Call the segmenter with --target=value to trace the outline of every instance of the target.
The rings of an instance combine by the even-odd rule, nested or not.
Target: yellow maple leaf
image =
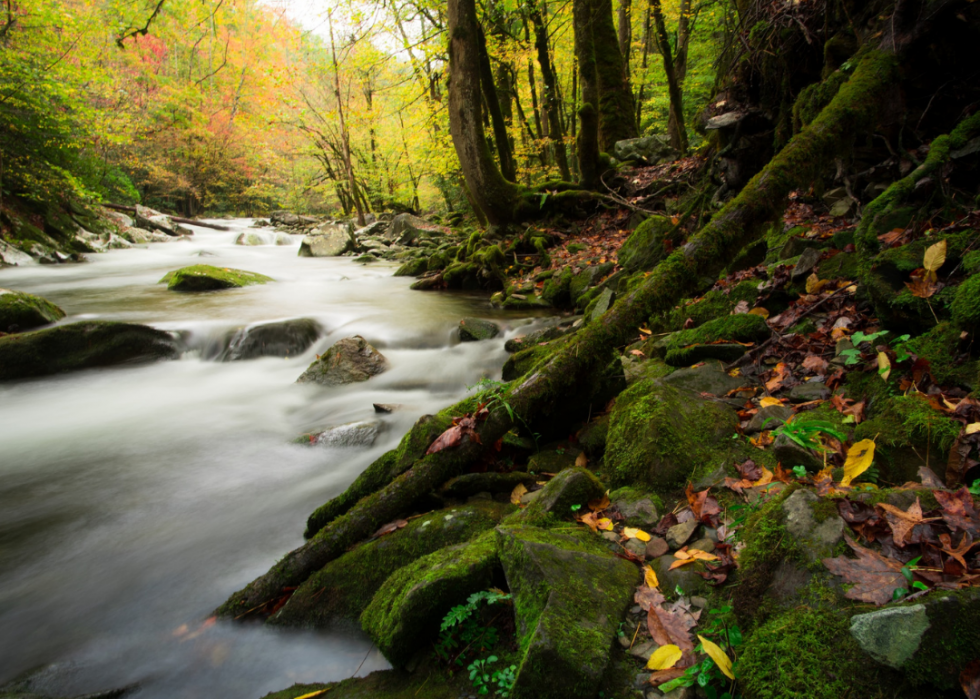
[[[666,644],[658,648],[651,656],[646,665],[646,669],[655,671],[668,669],[673,667],[682,657],[682,652],[678,646],[673,644]]]
[[[630,539],[636,538],[637,539],[645,542],[650,540],[651,536],[643,530],[636,528],[625,527],[623,530],[623,535]]]
[[[653,568],[647,565],[643,567],[644,573],[644,580],[647,586],[647,587],[655,589],[659,586],[659,581]]]
[[[849,448],[844,466],[844,475],[841,481],[841,485],[849,486],[854,479],[868,469],[871,465],[874,459],[875,449],[875,441],[866,439],[856,443]]]
[[[735,678],[732,668],[732,662],[725,652],[716,644],[700,635],[697,635],[705,652],[716,664],[723,674],[734,680]]]

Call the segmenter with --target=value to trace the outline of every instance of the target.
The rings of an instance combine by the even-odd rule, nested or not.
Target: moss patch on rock
[[[287,689],[268,694],[262,699],[294,699],[321,691],[323,699],[418,699],[422,697],[426,699],[456,699],[459,695],[459,690],[451,685],[439,669],[427,668],[414,674],[398,670],[387,670],[377,671],[366,676],[350,678],[340,682],[323,684],[296,684]]]
[[[9,333],[26,331],[52,323],[64,318],[66,314],[61,308],[41,297],[23,292],[19,292],[0,288],[0,331]]]
[[[167,273],[159,282],[167,284],[167,290],[185,292],[210,291],[237,288],[266,283],[274,280],[267,276],[252,272],[229,268],[221,268],[208,265],[194,265]]]
[[[669,252],[665,242],[667,234],[675,227],[670,218],[663,216],[652,216],[640,224],[623,244],[618,253],[618,263],[630,273],[638,271],[650,269],[664,259]]]

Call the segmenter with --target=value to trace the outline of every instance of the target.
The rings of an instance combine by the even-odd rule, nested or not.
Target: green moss
[[[706,473],[727,461],[728,449],[737,420],[727,407],[711,402],[707,402],[656,381],[647,379],[636,382],[620,395],[612,411],[604,463],[614,486],[647,483],[660,493],[681,485],[689,479],[696,479],[696,473]]]
[[[293,699],[326,689],[322,695],[317,695],[317,699],[380,699],[457,699],[461,690],[451,684],[439,668],[425,667],[414,673],[409,673],[398,670],[389,670],[377,671],[366,676],[350,678],[337,683],[319,684],[297,684],[287,689],[266,695],[263,699]]]
[[[650,269],[667,257],[668,249],[666,243],[667,237],[675,227],[671,219],[664,216],[653,216],[640,223],[630,236],[623,244],[618,253],[618,263],[630,273]]]
[[[738,303],[744,300],[752,307],[759,295],[758,281],[746,280],[737,285],[727,294],[719,290],[711,290],[695,302],[684,302],[678,307],[665,314],[650,318],[650,327],[656,332],[676,331],[682,329],[688,319],[692,321],[691,327],[696,328],[711,320],[730,315]]]
[[[571,340],[573,336],[563,336],[542,345],[536,345],[522,350],[510,356],[504,365],[502,372],[503,381],[511,381],[522,376],[545,361]]]
[[[958,287],[950,307],[953,322],[962,329],[973,332],[980,326],[980,274],[969,278]]]
[[[980,591],[975,588],[958,592],[936,593],[934,598],[931,594],[927,608],[930,626],[921,639],[919,650],[902,669],[913,684],[918,686],[930,684],[945,690],[959,689],[959,675],[968,663],[976,659],[977,651],[980,646]]]
[[[429,262],[425,257],[420,256],[411,259],[402,264],[392,275],[398,277],[403,276],[419,276],[427,270]]]
[[[734,356],[730,358],[715,354],[725,346],[712,344],[722,340],[731,341],[735,343],[761,342],[771,334],[764,317],[748,313],[722,317],[709,321],[698,327],[673,333],[660,346],[667,364],[674,366],[686,366],[708,358],[729,359],[736,358],[745,353],[745,347],[734,343]]]
[[[380,588],[361,617],[361,624],[373,639],[387,659],[396,667],[404,666],[422,646],[437,635],[442,618],[451,607],[463,603],[470,594],[493,586],[499,566],[496,535],[491,531],[466,544],[445,548],[418,559],[394,572]]]
[[[868,662],[849,632],[849,617],[843,614],[804,607],[789,611],[772,619],[749,635],[738,665],[739,679],[746,697],[753,699],[839,699],[843,697],[881,697],[873,663]]]
[[[910,340],[907,344],[909,351],[929,362],[931,371],[936,381],[942,386],[964,385],[974,389],[980,388],[976,378],[977,363],[973,361],[959,361],[962,354],[960,350],[960,330],[950,322],[944,322],[935,326],[927,332]]]
[[[176,341],[167,333],[147,326],[107,321],[84,321],[55,327],[0,337],[0,381],[42,376],[96,367],[173,358],[179,355]]]
[[[360,499],[381,489],[407,470],[423,455],[431,443],[452,424],[452,415],[426,416],[421,417],[402,439],[397,448],[385,453],[364,470],[344,492],[318,508],[309,516],[304,536],[309,539],[335,519],[350,510]],[[458,404],[450,407],[457,408]]]
[[[962,269],[970,275],[980,272],[980,250],[974,250],[965,254],[962,259]]]
[[[587,246],[583,244],[579,243],[571,243],[566,248],[569,253],[574,254],[586,250]]]
[[[65,313],[61,308],[38,296],[22,292],[18,292],[0,288],[0,332],[21,332],[52,323],[65,317]]]
[[[167,273],[159,282],[167,284],[168,291],[208,291],[241,287],[266,283],[274,280],[268,276],[242,270],[227,268],[220,268],[208,265],[194,265]]]
[[[813,84],[802,90],[793,106],[793,130],[797,133],[814,120],[819,114],[830,102],[837,93],[842,85],[847,81],[848,77],[843,71],[835,71],[824,80]]]
[[[329,563],[302,584],[283,609],[269,620],[272,624],[324,628],[338,622],[354,623],[370,603],[375,593],[393,572],[425,555],[446,547],[464,542],[493,527],[516,507],[487,500],[433,512],[410,521],[404,528],[375,540],[367,542]]]

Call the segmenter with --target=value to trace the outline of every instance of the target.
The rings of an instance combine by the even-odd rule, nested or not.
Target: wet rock
[[[624,548],[631,554],[640,558],[644,558],[646,553],[646,544],[638,539],[630,539],[624,544]]]
[[[625,499],[621,500],[617,499],[614,504],[616,505],[619,511],[625,518],[625,526],[644,528],[651,527],[657,524],[659,520],[657,509],[654,503],[650,498],[645,497],[633,500]]]
[[[531,456],[528,462],[528,471],[542,473],[557,473],[567,468],[574,466],[582,450],[575,447],[564,446],[560,447],[544,449]]]
[[[243,246],[260,246],[265,244],[265,241],[262,236],[256,233],[248,232],[242,232],[236,239],[235,244]]]
[[[185,228],[174,223],[169,216],[143,206],[137,205],[134,220],[135,226],[144,229],[154,231],[159,231],[169,236],[175,236],[191,234],[192,232]]]
[[[615,265],[610,262],[587,267],[573,277],[569,285],[569,291],[572,303],[576,305],[581,297],[591,288],[596,285],[610,272],[614,269]],[[512,295],[508,300],[514,296]],[[542,300],[543,303],[548,304]]]
[[[663,216],[652,216],[639,224],[617,253],[617,259],[620,265],[629,273],[650,269],[667,257],[668,251],[665,241],[666,235],[673,229],[674,225],[670,218]]]
[[[316,383],[326,386],[333,386],[365,381],[389,368],[386,358],[361,336],[341,339],[332,346],[328,350],[309,366],[307,370],[297,379],[297,383]]]
[[[784,406],[774,406],[761,407],[758,411],[752,418],[744,431],[747,434],[754,434],[766,430],[772,430],[786,422],[793,414],[792,409]]]
[[[399,404],[384,404],[374,403],[373,406],[375,412],[384,414],[391,413],[401,407]]]
[[[709,538],[705,537],[694,542],[689,545],[689,549],[695,549],[710,553],[715,550],[715,543]]]
[[[666,540],[669,546],[673,549],[679,549],[685,545],[699,526],[699,521],[692,519],[673,526],[668,529],[666,535]]]
[[[707,393],[717,396],[724,396],[731,390],[742,387],[747,383],[740,377],[731,377],[724,369],[724,365],[718,361],[707,361],[703,366],[679,369],[660,380],[668,385],[698,394]]]
[[[595,321],[608,311],[613,302],[615,296],[613,291],[607,288],[603,290],[598,298],[590,316],[590,321]]]
[[[316,218],[308,216],[303,216],[287,211],[277,211],[270,216],[270,220],[273,225],[288,227],[299,227],[308,226],[317,222]]]
[[[517,485],[522,484],[526,486],[532,485],[539,477],[528,473],[518,472],[505,473],[493,472],[467,474],[451,479],[440,488],[439,493],[443,496],[459,500],[467,498],[481,492],[496,493],[511,493]]]
[[[918,651],[924,635],[931,625],[925,605],[916,603],[915,605],[880,609],[869,613],[856,615],[851,618],[850,632],[861,648],[877,661],[890,667],[898,669]]]
[[[819,469],[822,465],[822,461],[812,451],[800,446],[784,435],[780,434],[776,438],[772,448],[774,454],[778,461],[782,463],[785,468],[789,469],[797,465],[801,465],[812,471]]]
[[[3,241],[0,241],[0,265],[20,266],[34,263],[36,261],[30,255],[10,245]]]
[[[547,327],[538,329],[512,338],[506,341],[504,347],[507,352],[514,353],[533,346],[541,342],[548,342],[575,331],[573,323],[582,316],[575,316],[570,318],[556,319]]]
[[[674,555],[668,554],[653,559],[650,563],[660,583],[660,588],[665,591],[673,591],[678,587],[687,595],[697,592],[705,592],[709,587],[704,579],[694,571],[703,569],[702,564],[698,562],[670,570],[670,566],[677,560]]]
[[[250,326],[237,332],[230,343],[226,359],[231,360],[242,360],[268,356],[281,357],[297,356],[306,351],[323,333],[323,327],[315,320],[302,318]]]
[[[288,246],[293,244],[292,238],[288,235],[282,233],[278,233],[275,235],[274,244],[277,246]]]
[[[836,513],[819,523],[815,517],[813,505],[821,499],[810,490],[802,489],[794,492],[781,504],[785,514],[786,531],[793,537],[811,560],[816,561],[831,555],[834,547],[843,538],[844,522]]]
[[[818,381],[808,381],[797,385],[792,388],[789,394],[790,401],[799,402],[807,402],[815,400],[826,400],[830,397],[831,393],[824,382]]]
[[[533,523],[540,522],[552,514],[560,518],[572,515],[572,506],[584,506],[591,500],[602,496],[605,490],[601,482],[586,469],[577,467],[563,470],[551,479],[543,489],[534,492],[540,493],[528,507],[516,516],[518,521]]]
[[[469,317],[460,321],[458,330],[460,341],[463,342],[480,341],[494,338],[500,333],[500,328],[494,323],[485,320]]]
[[[252,272],[228,268],[221,268],[208,265],[194,265],[170,272],[161,279],[159,283],[166,283],[168,290],[182,292],[213,291],[266,283],[274,280],[267,276]]]
[[[167,333],[147,326],[105,321],[83,321],[19,334],[0,337],[0,381],[55,374],[89,368],[176,358],[179,353],[177,341]]]
[[[728,363],[742,356],[749,348],[739,343],[755,343],[763,341],[770,336],[771,332],[765,320],[760,316],[746,313],[732,316],[724,316],[707,322],[698,327],[673,333],[654,345],[655,349],[662,354],[666,363],[672,366],[689,366],[708,359],[717,359]]]
[[[811,273],[819,261],[823,251],[816,248],[807,248],[801,255],[794,268],[791,273],[791,277],[794,281],[805,278]]]
[[[65,313],[61,308],[42,298],[31,294],[0,288],[0,332],[12,333],[29,330],[55,322],[65,317]]]
[[[654,536],[646,543],[645,552],[646,558],[651,559],[658,558],[668,553],[670,549],[666,540],[662,537]]]
[[[347,223],[325,223],[312,230],[309,235],[305,236],[302,241],[297,256],[306,257],[328,257],[339,256],[351,249],[353,245],[351,226]]]
[[[383,423],[376,421],[360,421],[349,423],[306,435],[302,439],[303,443],[308,443],[312,445],[340,448],[367,447],[372,446],[383,427]]]

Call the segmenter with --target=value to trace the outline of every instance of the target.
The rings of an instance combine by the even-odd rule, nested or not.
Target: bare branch
[[[165,0],[159,0],[153,12],[147,20],[145,24],[142,28],[137,28],[129,27],[125,30],[117,37],[116,41],[118,48],[125,48],[124,41],[129,38],[133,38],[139,35],[145,36],[148,32],[151,24],[161,10]]]

